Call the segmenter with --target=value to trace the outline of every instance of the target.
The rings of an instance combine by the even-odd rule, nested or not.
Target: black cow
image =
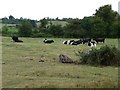
[[[18,36],[12,36],[13,41],[16,42],[23,42],[23,41],[18,39]]]
[[[91,41],[91,38],[84,38],[82,39],[81,39],[83,43],[83,44],[87,43]]]
[[[42,42],[49,44],[54,43],[54,41],[52,40],[48,40],[46,39]]]
[[[96,38],[92,39],[94,40],[98,43],[99,42],[103,42],[104,43],[105,42],[105,38]]]

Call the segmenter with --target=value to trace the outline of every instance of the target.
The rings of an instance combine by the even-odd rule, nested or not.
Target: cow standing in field
[[[18,39],[18,36],[12,36],[13,41],[16,42],[23,42],[23,41]]]
[[[99,42],[103,42],[104,43],[105,42],[105,38],[96,38],[92,39],[94,40],[98,43]]]
[[[54,43],[54,41],[52,40],[48,40],[46,39],[42,42],[49,44]]]
[[[83,43],[83,44],[87,43],[91,41],[91,38],[84,38],[82,39],[81,39]]]

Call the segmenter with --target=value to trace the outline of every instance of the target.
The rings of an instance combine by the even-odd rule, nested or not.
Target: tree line
[[[99,7],[93,15],[88,17],[84,17],[83,19],[75,18],[77,19],[67,18],[60,19],[58,18],[54,19],[54,20],[50,18],[44,18],[39,21],[40,25],[36,25],[38,24],[35,22],[39,22],[38,21],[27,19],[19,18],[21,19],[16,19],[12,16],[9,16],[9,19],[4,18],[2,19],[3,23],[8,23],[17,24],[16,28],[18,28],[18,33],[16,33],[20,36],[27,37],[58,37],[75,38],[80,38],[89,37],[93,38],[100,37],[112,38],[116,38],[120,37],[119,33],[120,25],[120,16],[117,11],[113,11],[111,5],[105,5],[100,7]],[[68,23],[64,26],[60,25],[56,25],[51,22],[54,21],[64,21]],[[4,32],[4,28],[5,28],[4,26],[3,30]]]

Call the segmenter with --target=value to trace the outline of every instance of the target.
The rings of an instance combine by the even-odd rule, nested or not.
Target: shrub
[[[111,66],[112,65],[116,66],[120,65],[119,63],[120,59],[119,60],[120,56],[120,50],[119,50],[115,47],[111,46],[113,47],[105,46],[104,46],[99,49],[93,48],[90,50],[86,52],[80,52],[79,50],[77,54],[80,58],[80,60],[82,64],[98,65]]]

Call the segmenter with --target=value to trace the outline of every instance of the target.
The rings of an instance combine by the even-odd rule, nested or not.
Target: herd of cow
[[[76,40],[68,40],[63,42],[63,44],[74,45],[84,44],[87,43],[89,47],[90,46],[96,46],[96,43],[103,42],[104,44],[105,38],[93,38],[95,39],[87,38],[81,38],[81,39],[74,41]]]
[[[72,45],[76,45],[83,44],[87,43],[88,45],[88,46],[92,47],[97,45],[95,44],[100,42],[104,43],[105,42],[105,38],[96,38],[90,39],[92,38],[82,38],[78,40],[69,40],[63,41],[63,44]],[[18,36],[12,36],[13,41],[16,42],[23,42],[23,41],[18,39]],[[54,40],[50,40],[44,39],[43,42],[49,44],[54,43]]]
[[[92,38],[94,39],[88,38],[82,38],[78,40],[69,40],[63,41],[63,44],[72,45],[76,45],[83,44],[87,43],[88,45],[88,46],[92,47],[97,45],[95,44],[100,42],[104,43],[105,42],[105,38]],[[55,40],[48,40],[46,39],[42,42],[50,44],[55,42],[53,41]]]

